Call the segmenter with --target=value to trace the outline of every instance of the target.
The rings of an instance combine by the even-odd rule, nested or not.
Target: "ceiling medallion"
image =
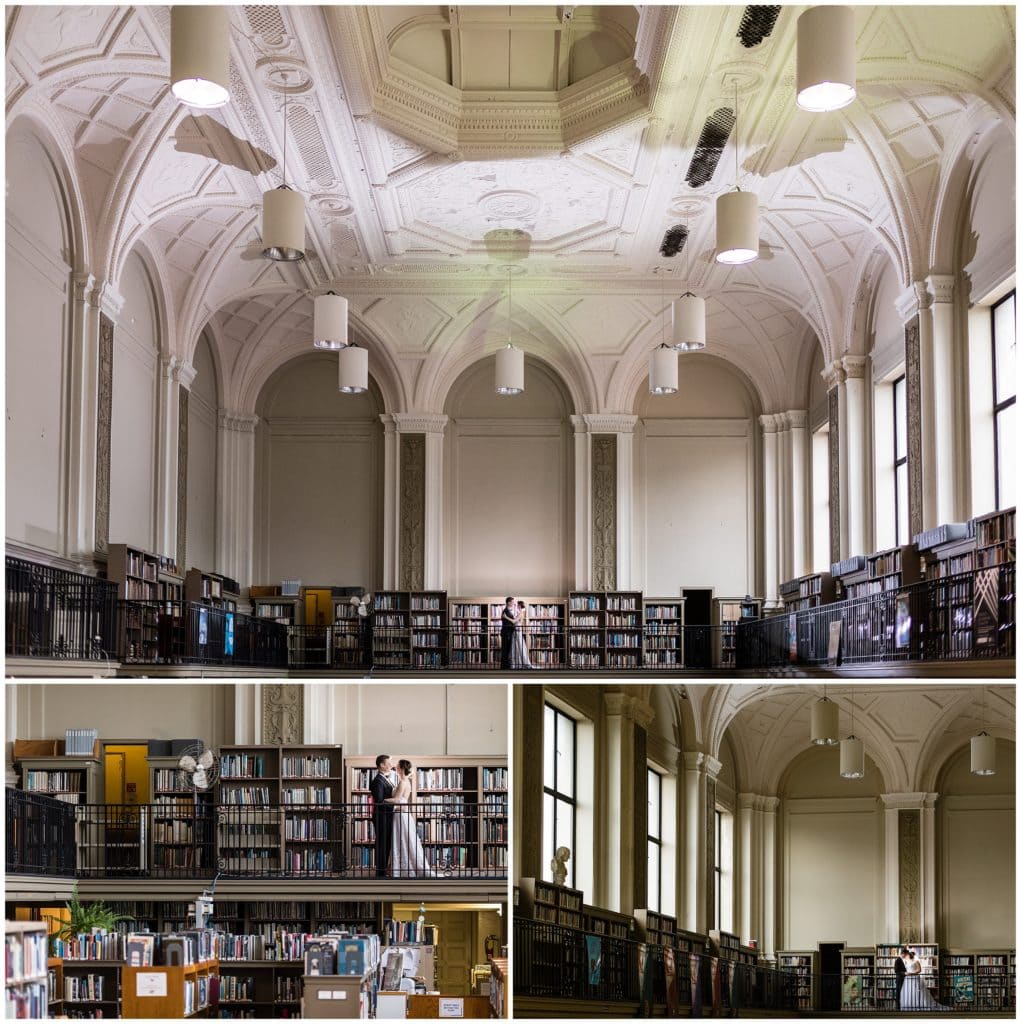
[[[277,94],[297,95],[309,92],[315,84],[310,73],[302,61],[295,59],[282,58],[278,56],[269,56],[256,61],[256,68],[262,76],[265,85],[268,90]]]
[[[541,208],[541,198],[535,194],[524,190],[503,189],[490,192],[479,198],[478,205],[489,218],[496,220],[533,220],[538,214]]]
[[[322,216],[343,216],[353,213],[353,208],[350,197],[344,195],[324,194],[319,194],[311,197],[311,202]]]

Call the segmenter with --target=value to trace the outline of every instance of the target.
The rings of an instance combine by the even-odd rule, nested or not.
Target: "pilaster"
[[[260,418],[253,414],[221,409],[218,414],[217,504],[217,543],[216,552],[217,570],[237,580],[242,589],[250,585],[252,572],[255,444],[255,430]]]
[[[924,793],[883,794],[885,847],[884,851],[885,941],[934,942],[936,934],[936,915],[935,805],[938,794]]]
[[[762,433],[763,467],[763,512],[765,599],[767,607],[774,607],[779,603],[778,590],[780,566],[780,525],[779,508],[780,504],[778,462],[778,429],[781,419],[772,413],[759,416]]]
[[[181,450],[182,431],[181,416],[181,391],[190,389],[197,371],[191,364],[175,356],[160,356],[157,437],[156,523],[156,550],[162,553],[175,554],[178,550],[178,535],[179,511],[178,492],[180,484],[178,468],[180,459],[187,460],[187,454]]]
[[[841,508],[842,495],[846,493],[846,481],[844,477],[844,463],[841,440],[846,427],[842,420],[845,403],[842,399],[841,386],[846,378],[842,363],[838,360],[829,364],[823,369],[822,374],[827,390],[828,418],[828,469],[830,556],[831,563],[839,561],[846,550],[845,518]]]
[[[710,798],[714,796],[715,781],[722,764],[710,755],[697,751],[686,751],[683,755],[684,818],[683,823],[683,903],[677,912],[686,930],[704,933],[711,926],[708,910],[711,889],[711,869],[713,853],[713,820],[709,808]]]
[[[866,534],[869,517],[866,486],[869,458],[867,443],[865,391],[865,374],[867,359],[863,356],[845,355],[842,360],[844,375],[843,387],[846,407],[842,451],[847,467],[841,479],[847,481],[841,508],[846,516],[847,554],[865,553],[868,549]]]
[[[762,955],[771,956],[775,953],[774,908],[773,904],[775,820],[779,802],[777,798],[747,793],[738,794],[737,848],[738,881],[736,925],[743,939],[756,938]]]
[[[787,530],[789,544],[784,546],[789,558],[789,569],[786,578],[797,578],[807,573],[811,565],[811,540],[809,526],[809,468],[808,415],[806,410],[790,410],[785,413],[788,429],[788,445],[789,459],[787,479],[789,491],[789,520]]]
[[[587,589],[592,587],[592,558],[593,548],[592,525],[592,491],[591,442],[584,416],[572,414],[570,421],[573,429],[575,478],[574,482],[575,538],[575,564],[574,581],[576,589]]]

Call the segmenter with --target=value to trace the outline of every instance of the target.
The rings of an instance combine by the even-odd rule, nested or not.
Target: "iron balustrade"
[[[965,968],[941,965],[939,972],[920,976],[917,982],[906,978],[898,992],[896,976],[892,969],[876,972],[864,968],[847,969],[842,973],[798,973],[796,1009],[829,1012],[891,1014],[902,1012],[953,1013],[958,1016],[974,1013],[1012,1013],[1015,1008],[1015,986],[1009,967],[1005,964],[994,968],[982,966]]]
[[[81,879],[158,878],[205,879],[217,873],[226,878],[302,879],[325,878],[376,878],[374,813],[369,802],[315,803],[316,779],[287,780],[295,799],[304,802],[262,803],[257,779],[243,792],[244,804],[213,804],[207,796],[184,792],[151,804],[71,804],[8,789],[8,873],[57,873],[48,867],[58,862],[65,873]],[[446,794],[394,808],[394,815],[411,816],[427,862],[404,871],[388,865],[385,876],[446,879],[498,879],[507,877],[507,794],[487,794],[482,804]],[[45,837],[53,848],[47,853],[41,842]]]
[[[50,796],[8,788],[6,806],[6,871],[10,874],[27,874],[63,877],[73,877],[75,872],[75,854],[74,831],[75,809],[72,804]]]
[[[200,665],[275,668],[287,668],[287,627],[274,621],[237,612],[194,603],[187,605],[185,657],[187,663]]]
[[[6,657],[34,657],[73,660],[109,661],[116,658],[117,589],[115,584],[84,574],[6,556]]]

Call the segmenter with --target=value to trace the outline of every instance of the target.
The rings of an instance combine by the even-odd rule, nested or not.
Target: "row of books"
[[[91,756],[99,733],[96,729],[67,729],[65,733],[65,756]]]
[[[9,983],[28,978],[40,978],[46,974],[47,962],[47,944],[45,932],[39,931],[5,936],[5,979]]]
[[[331,757],[316,755],[284,755],[281,764],[281,773],[284,778],[330,778],[332,773]]]
[[[79,771],[49,771],[28,769],[25,776],[25,789],[31,791],[53,793],[67,793],[76,794],[82,792],[83,773]]]
[[[265,759],[262,754],[239,753],[223,754],[220,761],[220,773],[221,779],[246,778],[261,778],[265,776]]]
[[[305,805],[328,804],[332,803],[331,786],[310,786],[308,787],[283,787],[282,792],[282,803],[286,805]]]
[[[5,1019],[37,1019],[46,1017],[47,1005],[47,987],[45,982],[39,981],[19,986],[5,986]]]

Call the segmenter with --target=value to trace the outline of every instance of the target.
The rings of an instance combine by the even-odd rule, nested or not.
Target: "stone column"
[[[867,535],[869,515],[866,486],[869,464],[866,424],[865,381],[866,357],[847,355],[842,360],[845,379],[843,385],[846,411],[842,436],[842,452],[847,466],[841,481],[846,480],[846,489],[842,488],[842,509],[846,517],[847,555],[862,554],[868,552]]]
[[[604,860],[607,866],[606,877],[609,908],[628,914],[646,904],[647,884],[646,842],[647,838],[647,735],[646,730],[654,715],[652,707],[621,691],[604,694],[606,713],[607,790],[607,820],[617,825],[617,835],[611,828],[605,838]]]
[[[933,404],[931,448],[934,454],[935,482],[935,525],[959,520],[966,517],[968,503],[965,498],[967,449],[967,433],[960,428],[967,414],[967,406],[962,392],[959,399],[957,384],[963,371],[964,357],[956,359],[958,347],[957,314],[955,303],[955,278],[950,275],[932,275],[924,282],[930,302],[927,312],[931,320],[931,395]]]
[[[542,685],[513,687],[514,713],[513,719],[514,773],[513,795],[515,839],[513,844],[514,876],[542,878],[543,779],[543,763],[544,693]]]
[[[175,356],[161,355],[159,365],[158,423],[157,428],[156,549],[159,553],[173,555],[178,552],[179,490],[179,465],[181,430],[181,391],[190,389],[197,372],[191,364]]]
[[[762,955],[775,960],[777,935],[776,918],[777,867],[776,860],[776,832],[779,802],[779,798],[763,796],[761,800],[760,808],[762,828],[763,883],[762,900],[762,936],[759,941]]]
[[[811,535],[808,527],[810,502],[809,489],[809,466],[810,452],[808,436],[808,415],[806,410],[790,410],[785,413],[788,429],[788,446],[789,460],[787,478],[789,497],[787,505],[789,512],[788,534],[789,542],[785,547],[789,560],[789,575],[785,578],[797,578],[809,572],[811,564]]]
[[[710,755],[696,751],[688,751],[683,753],[684,763],[683,786],[684,790],[683,849],[683,905],[680,909],[682,927],[688,930],[703,933],[710,927],[708,910],[709,896],[712,890],[713,851],[713,818],[709,809],[710,797],[715,788],[715,781],[722,764]]]
[[[838,360],[824,367],[822,374],[827,390],[828,418],[828,469],[830,558],[831,562],[840,561],[846,549],[845,519],[841,507],[842,496],[846,491],[846,483],[843,479],[841,445],[842,432],[847,428],[842,422],[842,410],[845,403],[841,399],[841,389],[845,376],[842,364]]]
[[[738,912],[735,916],[736,925],[743,939],[756,938],[762,955],[773,955],[775,942],[772,894],[775,889],[773,844],[775,840],[775,818],[778,798],[743,793],[738,795],[737,845],[738,885]]]
[[[338,742],[335,735],[335,700],[337,693],[336,685],[314,685],[304,687],[303,712],[303,742],[311,744],[333,744]]]
[[[384,477],[383,510],[383,588],[393,590],[398,589],[398,547],[400,512],[400,474],[399,437],[395,421],[392,415],[383,413],[380,417],[384,427]]]
[[[775,607],[779,604],[778,590],[780,567],[780,538],[778,456],[778,427],[781,420],[776,414],[766,414],[759,417],[762,434],[763,462],[763,547],[764,595],[767,607]]]
[[[593,549],[592,528],[592,495],[591,444],[585,417],[580,415],[572,415],[570,419],[574,434],[574,454],[575,568],[574,579],[576,589],[589,589],[592,585],[592,553]]]
[[[243,589],[250,585],[253,561],[253,534],[255,431],[258,421],[257,415],[221,409],[218,415],[217,503],[217,542],[216,553],[217,571],[235,579]]]
[[[918,793],[882,794],[884,809],[885,853],[884,889],[886,917],[884,931],[888,942],[905,941],[934,942],[936,933],[935,906],[936,879],[935,836],[935,804],[938,794]]]

